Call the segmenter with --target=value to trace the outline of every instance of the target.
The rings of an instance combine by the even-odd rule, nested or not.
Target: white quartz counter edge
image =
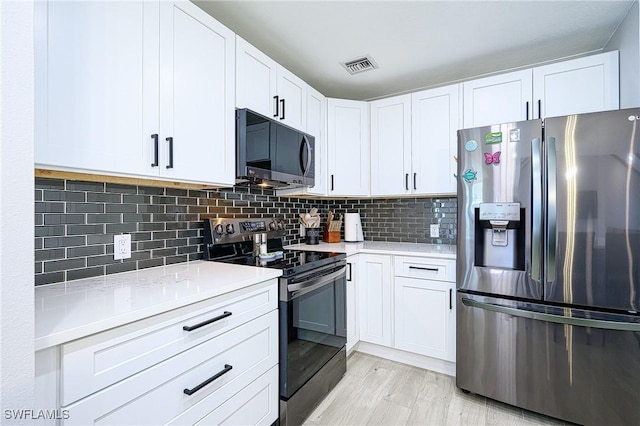
[[[372,253],[393,255],[422,256],[435,258],[456,259],[456,246],[427,244],[419,243],[403,243],[387,242],[365,241],[351,243],[347,242],[333,243],[329,243],[321,242],[316,245],[298,244],[285,247],[287,249],[293,249],[309,251],[338,252],[345,253],[348,255],[360,253]]]
[[[35,349],[40,350],[64,343],[115,327],[260,283],[281,276],[280,270],[203,261],[195,261],[166,266],[41,286],[35,288]]]

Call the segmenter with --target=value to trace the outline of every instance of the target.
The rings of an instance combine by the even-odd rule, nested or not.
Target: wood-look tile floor
[[[341,381],[310,415],[304,425],[308,426],[325,425],[509,425],[565,425],[561,421],[507,405],[472,394],[466,394],[455,387],[455,379],[449,376],[395,362],[354,351],[349,357],[347,363],[347,372]]]

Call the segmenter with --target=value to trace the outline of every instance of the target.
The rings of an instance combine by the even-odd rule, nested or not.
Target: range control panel
[[[222,244],[245,241],[252,239],[253,235],[259,233],[267,233],[269,238],[285,235],[285,223],[282,218],[272,217],[274,218],[248,219],[216,218],[206,219],[204,223],[204,234],[205,244]]]

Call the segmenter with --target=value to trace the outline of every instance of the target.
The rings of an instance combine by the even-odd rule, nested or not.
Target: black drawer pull
[[[434,272],[438,272],[439,268],[420,267],[414,266],[409,266],[409,269],[414,269],[430,271]]]
[[[192,326],[183,326],[183,330],[186,331],[192,331],[199,328],[215,322],[232,315],[232,312],[224,311],[224,313],[218,316],[202,322]]]
[[[224,369],[217,373],[213,376],[195,387],[191,389],[185,388],[183,391],[185,394],[190,396],[203,388],[225,374],[232,370],[233,367],[231,365],[225,364]]]

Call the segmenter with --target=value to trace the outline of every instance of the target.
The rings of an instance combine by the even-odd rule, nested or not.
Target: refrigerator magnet
[[[496,165],[500,163],[500,159],[501,151],[498,151],[494,153],[484,153],[485,160],[485,164],[487,165],[491,165],[492,164]]]
[[[465,144],[465,150],[466,150],[470,152],[474,151],[478,146],[478,143],[474,140],[468,140]]]
[[[493,133],[489,133],[484,136],[484,140],[485,144],[494,144],[501,143],[502,141],[502,132],[491,132]]]
[[[519,142],[520,140],[520,129],[518,128],[514,129],[511,129],[509,132],[509,141],[512,142]]]
[[[476,174],[477,176],[477,171],[471,170],[472,169],[467,169],[462,176],[464,180],[468,183],[472,181],[473,180],[477,180]]]

